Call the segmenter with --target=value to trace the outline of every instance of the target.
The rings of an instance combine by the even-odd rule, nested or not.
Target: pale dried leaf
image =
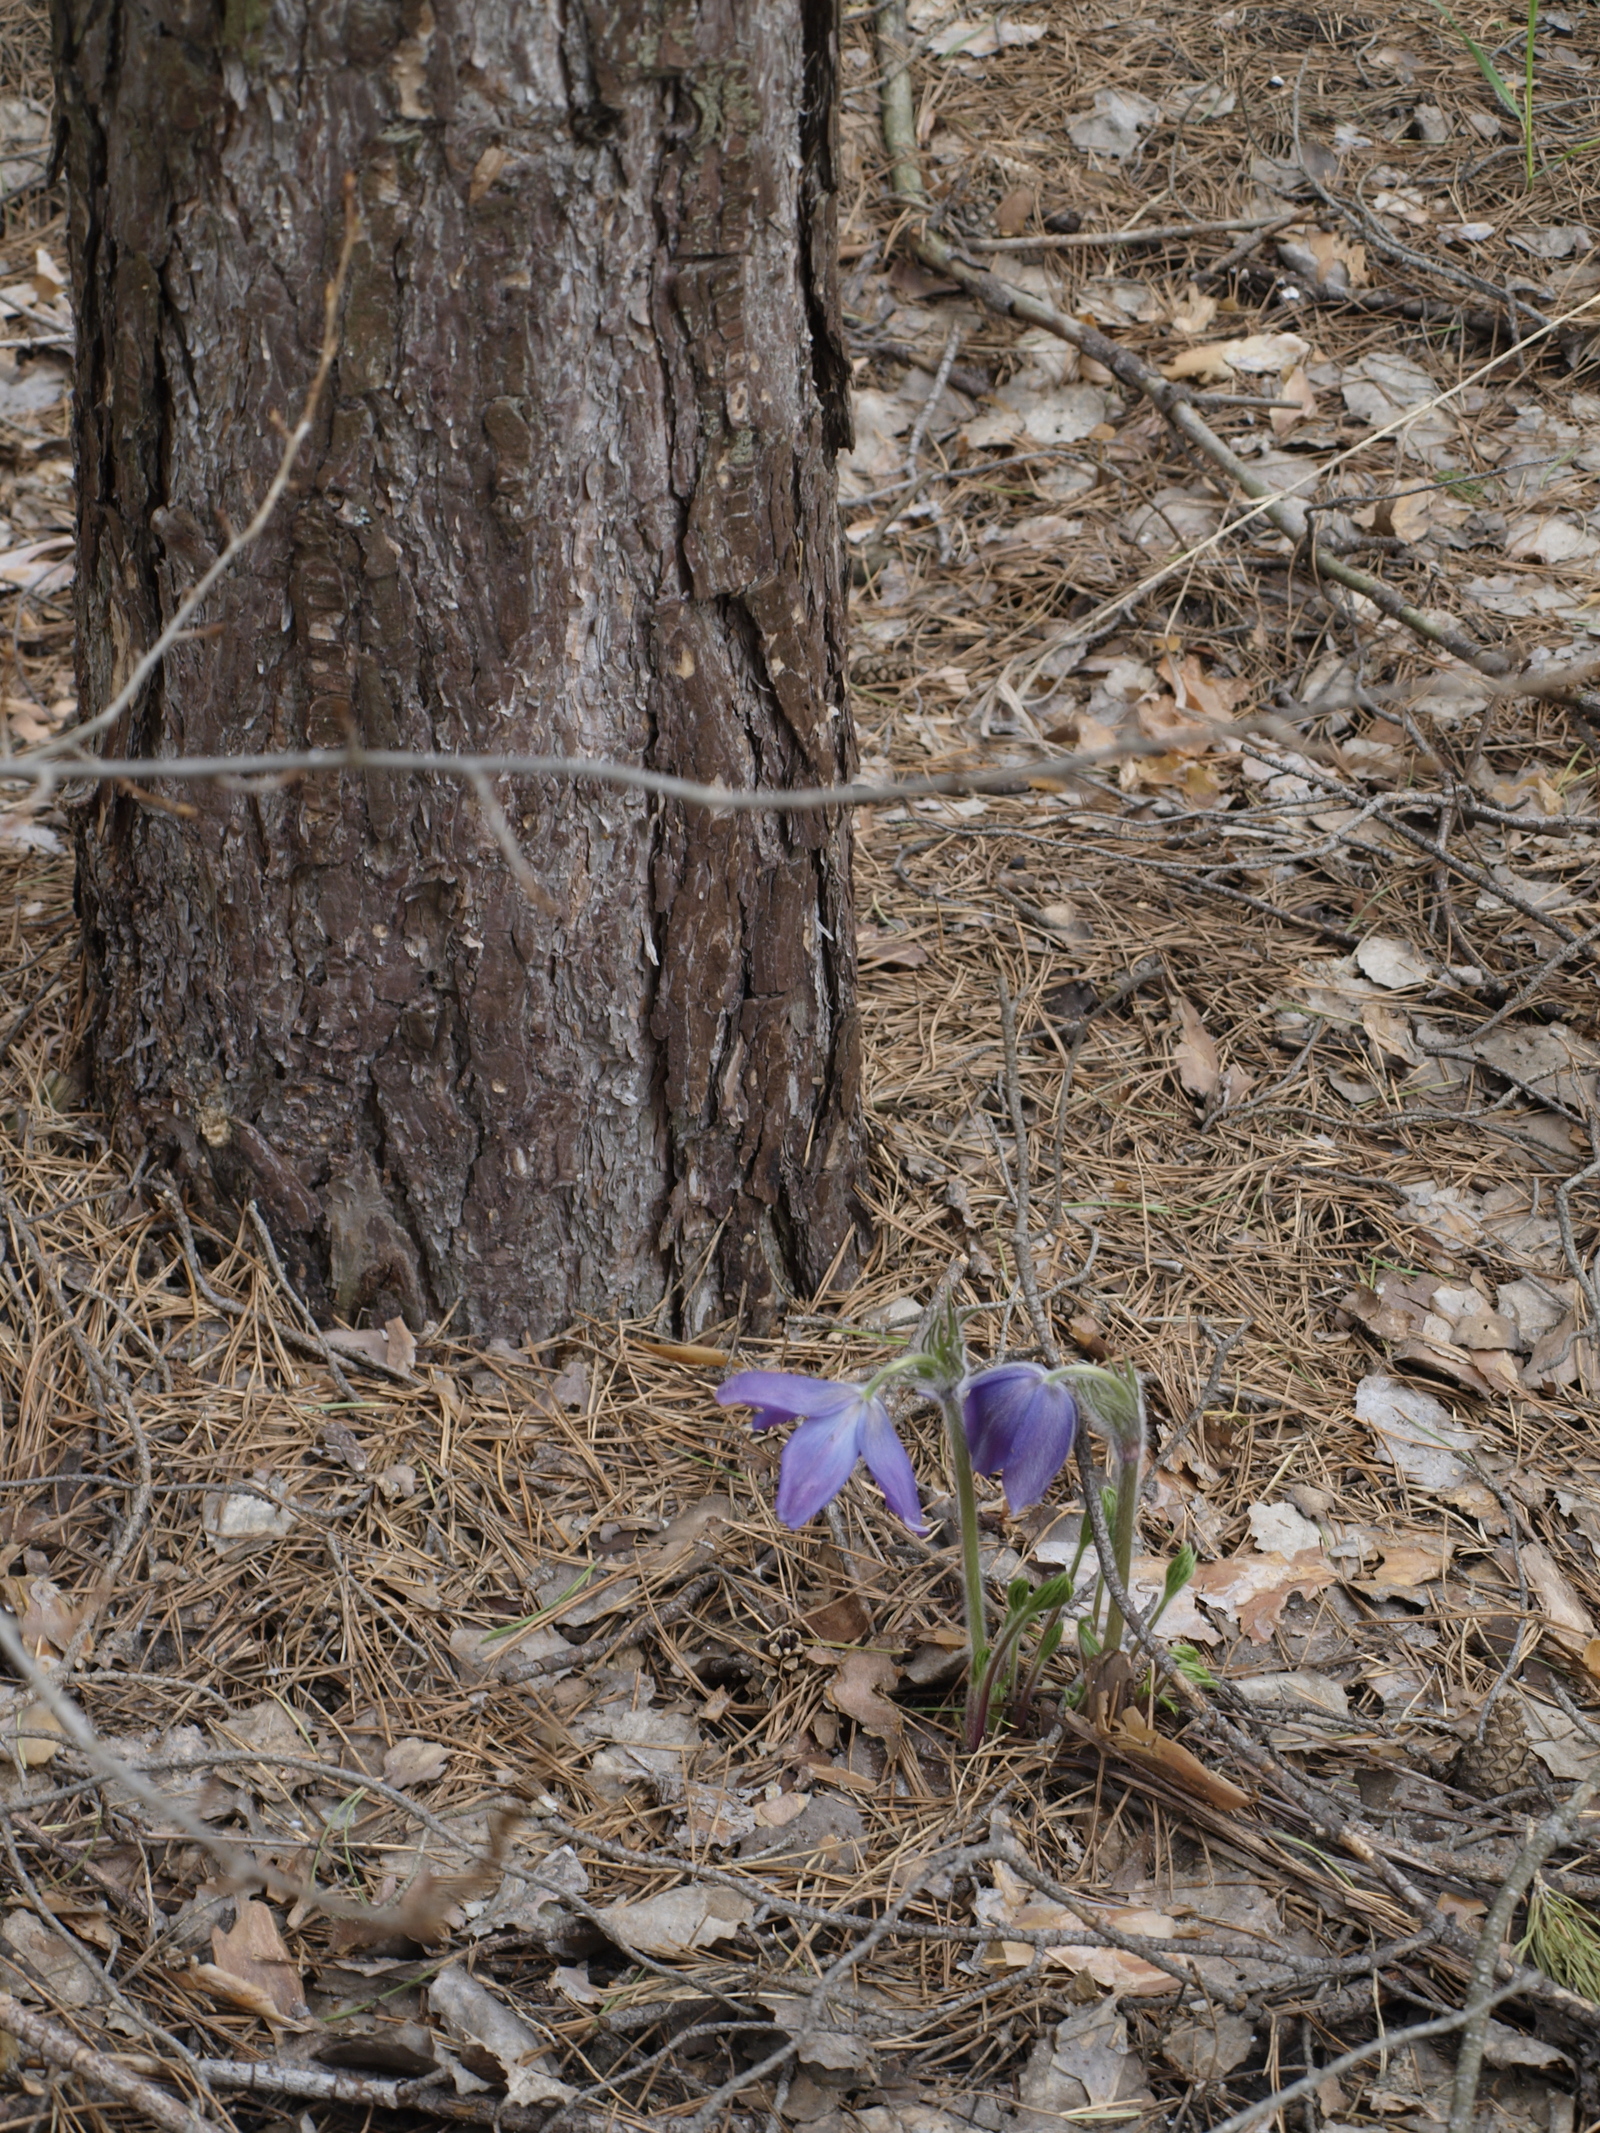
[[[899,1679],[899,1670],[885,1651],[857,1650],[844,1656],[827,1688],[827,1699],[832,1706],[879,1737],[892,1740],[899,1737],[905,1723],[901,1710],[886,1698]]]
[[[258,1899],[240,1898],[234,1925],[226,1931],[212,1930],[213,1967],[261,1996],[261,2010],[269,2021],[300,2024],[309,2016],[300,1971],[282,1937],[272,1911]]]
[[[457,1962],[438,1973],[427,1986],[428,2005],[455,2038],[487,2053],[500,2067],[511,2105],[549,2105],[568,2101],[575,2091],[556,2076],[543,2036]]]
[[[1379,1450],[1415,1485],[1430,1494],[1460,1485],[1470,1479],[1470,1469],[1459,1454],[1477,1448],[1478,1435],[1457,1425],[1447,1409],[1430,1395],[1380,1372],[1363,1377],[1355,1394],[1355,1414],[1372,1429]]]
[[[1188,1094],[1204,1101],[1217,1095],[1220,1079],[1219,1060],[1214,1042],[1204,1028],[1197,1010],[1185,994],[1176,994],[1174,1000],[1180,1024],[1180,1034],[1173,1053],[1174,1063],[1180,1084]]]
[[[680,1958],[734,1936],[756,1915],[753,1901],[725,1887],[694,1888],[680,1885],[634,1901],[618,1901],[598,1908],[595,1915],[598,1924],[624,1948],[665,1960]]]
[[[381,1775],[385,1782],[399,1789],[431,1782],[443,1773],[451,1758],[451,1751],[440,1743],[409,1737],[396,1742],[385,1751]]]

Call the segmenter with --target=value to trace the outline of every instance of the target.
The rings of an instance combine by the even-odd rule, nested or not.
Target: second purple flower
[[[1078,1420],[1077,1405],[1068,1386],[1038,1364],[1022,1361],[997,1365],[967,1379],[960,1398],[971,1460],[976,1472],[1000,1475],[1009,1509],[1014,1516],[1039,1502],[1072,1451]]]

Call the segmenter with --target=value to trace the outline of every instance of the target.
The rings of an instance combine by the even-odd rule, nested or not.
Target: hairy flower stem
[[[960,1529],[966,1622],[969,1650],[966,1725],[969,1749],[980,1745],[985,1714],[982,1707],[982,1685],[987,1659],[985,1605],[976,1496],[965,1427],[958,1398],[953,1390],[942,1390],[938,1396],[944,1419]],[[976,1739],[972,1738],[974,1722],[980,1728]]]
[[[1136,1450],[1132,1455],[1119,1458],[1115,1509],[1112,1524],[1112,1535],[1118,1574],[1123,1590],[1129,1589],[1133,1536],[1140,1476],[1140,1460]],[[1124,1618],[1118,1603],[1113,1595],[1109,1601],[1104,1647],[1107,1651],[1119,1649],[1123,1640]]]

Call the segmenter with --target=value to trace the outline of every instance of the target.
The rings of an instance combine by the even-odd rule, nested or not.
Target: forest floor
[[[1164,1711],[1091,1727],[1058,1664],[1035,1722],[962,1757],[953,1720],[961,1609],[949,1546],[913,1543],[861,1482],[797,1535],[771,1513],[777,1452],[711,1399],[730,1354],[596,1324],[532,1351],[308,1325],[249,1227],[218,1237],[117,1161],[73,1077],[78,990],[63,823],[46,808],[0,820],[0,1281],[0,1590],[104,1742],[173,1804],[141,1802],[26,1689],[0,1686],[0,1987],[99,2055],[73,2075],[36,2039],[0,2058],[0,2129],[141,2122],[185,2097],[210,2124],[791,2127],[829,2133],[1057,2133],[1064,2124],[1216,2128],[1255,2104],[1265,2125],[1438,2127],[1450,2118],[1451,2033],[1324,2072],[1344,2051],[1461,2006],[1481,1926],[1535,1823],[1600,1769],[1600,1376],[1596,726],[1580,703],[1507,692],[1318,573],[1150,408],[1044,331],[1019,329],[895,250],[870,9],[846,26],[843,243],[859,439],[842,475],[856,580],[851,673],[864,770],[886,777],[1160,743],[1014,797],[920,798],[859,816],[858,899],[876,1248],[852,1291],[797,1302],[781,1340],[739,1345],[739,1361],[858,1377],[900,1348],[955,1258],[973,1353],[1032,1352],[1019,1232],[1061,1341],[1143,1372],[1153,1431],[1134,1596],[1150,1601],[1181,1542],[1201,1566],[1161,1626],[1200,1655],[1233,1733]],[[914,108],[945,241],[1202,389],[1209,425],[1418,609],[1524,665],[1584,659],[1600,633],[1600,373],[1580,306],[1600,299],[1587,141],[1600,132],[1600,27],[1591,8],[1544,9],[1534,47],[1531,151],[1469,52],[1430,8],[1025,4],[994,17],[917,1]],[[63,233],[47,198],[10,205],[0,298],[26,347],[0,351],[0,586],[12,593],[5,745],[35,741],[71,712]],[[1490,2026],[1474,2124],[1555,2133],[1600,2124],[1600,1874],[1591,1819],[1549,1858],[1504,1936],[1529,1968]],[[1020,1521],[982,1502],[995,1587],[1068,1561],[1079,1517],[1068,1480]],[[41,95],[27,7],[0,15],[0,87]],[[1518,88],[1521,29],[1473,22]],[[230,1845],[279,1877],[254,1898],[230,1885]],[[932,1416],[903,1417],[920,1472],[941,1471]],[[32,122],[0,99],[0,172]],[[1191,235],[1091,242],[1137,225]]]

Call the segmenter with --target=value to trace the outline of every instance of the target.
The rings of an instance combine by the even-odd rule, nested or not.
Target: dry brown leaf
[[[782,1792],[775,1799],[757,1801],[753,1811],[757,1825],[768,1828],[782,1828],[802,1814],[810,1803],[811,1795],[807,1793]]]
[[[1277,398],[1295,403],[1290,407],[1276,407],[1270,411],[1269,421],[1275,436],[1284,437],[1302,420],[1315,418],[1317,410],[1316,394],[1303,368],[1297,364],[1279,384]]]
[[[1595,1623],[1544,1543],[1529,1540],[1521,1543],[1520,1560],[1524,1576],[1558,1642],[1576,1654],[1586,1651],[1595,1637]]]
[[[0,1714],[0,1756],[25,1768],[41,1767],[52,1761],[62,1743],[64,1729],[60,1721],[48,1707],[39,1703],[29,1703]]]
[[[1219,1060],[1214,1042],[1204,1028],[1198,1012],[1187,996],[1180,993],[1173,996],[1181,1031],[1173,1056],[1179,1082],[1186,1092],[1206,1102],[1217,1094],[1220,1082]]]
[[[1310,1599],[1336,1581],[1336,1571],[1319,1551],[1306,1551],[1291,1558],[1274,1551],[1200,1564],[1189,1586],[1195,1597],[1233,1613],[1252,1642],[1270,1642],[1289,1598],[1297,1594]]]
[[[734,1936],[755,1916],[755,1902],[728,1888],[678,1886],[632,1901],[619,1901],[597,1908],[594,1920],[622,1946],[659,1959],[683,1957]]]
[[[1439,1893],[1435,1899],[1436,1907],[1447,1916],[1464,1925],[1472,1926],[1486,1914],[1487,1905],[1479,1899],[1459,1896],[1447,1890]]]
[[[451,1751],[440,1743],[409,1737],[397,1742],[385,1751],[382,1768],[382,1780],[398,1789],[429,1782],[441,1775],[451,1759]]]
[[[273,2024],[302,2024],[309,2014],[299,1970],[268,1907],[254,1898],[240,1898],[234,1925],[227,1931],[212,1929],[213,1965],[200,1967],[214,1970],[246,1993],[248,1998],[235,1997],[235,2004],[246,2005]]]
[[[1111,1740],[1123,1753],[1156,1765],[1184,1789],[1224,1812],[1237,1812],[1249,1804],[1251,1796],[1227,1778],[1209,1768],[1187,1748],[1155,1730],[1140,1711],[1131,1706],[1122,1712],[1111,1732]]]
[[[1160,662],[1159,671],[1171,686],[1178,707],[1219,724],[1231,721],[1235,707],[1249,692],[1248,684],[1237,678],[1207,673],[1197,655],[1189,652],[1178,663],[1170,653]]]
[[[654,1340],[635,1335],[632,1343],[645,1352],[661,1359],[694,1367],[723,1367],[731,1360],[730,1355],[723,1349],[703,1344]]]
[[[872,1632],[872,1617],[863,1599],[856,1593],[846,1593],[810,1611],[801,1618],[811,1635],[822,1643],[859,1646]]]
[[[384,1324],[385,1350],[383,1359],[390,1369],[409,1374],[414,1366],[418,1344],[402,1316],[393,1316]]]
[[[805,1765],[807,1774],[814,1783],[826,1784],[848,1792],[876,1794],[881,1789],[879,1780],[842,1766],[813,1760]]]
[[[1310,344],[1294,333],[1258,334],[1187,350],[1166,366],[1164,374],[1171,379],[1224,378],[1236,371],[1265,375],[1286,373],[1303,362],[1311,353]]]
[[[1034,1890],[999,1859],[992,1866],[994,1888],[978,1892],[977,1911],[979,1923],[994,1928],[998,1945],[989,1958],[1011,1968],[1025,1968],[1037,1959],[1033,1943],[1006,1939],[1006,1930],[1085,1932],[1085,1919]],[[1045,1964],[1088,1976],[1115,1995],[1168,1994],[1175,1989],[1171,1975],[1133,1953],[1114,1948],[1059,1946],[1045,1949]],[[1122,1933],[1164,1939],[1177,1935],[1177,1921],[1164,1913],[1141,1907],[1129,1906],[1101,1913],[1107,1925]]]
[[[996,233],[1003,237],[1016,237],[1024,232],[1034,211],[1036,195],[1031,187],[1019,186],[1010,191],[1000,200],[995,212]]]
[[[827,1699],[833,1707],[882,1739],[898,1739],[903,1727],[903,1713],[886,1698],[899,1679],[899,1669],[885,1651],[857,1650],[845,1655],[827,1689]]]
[[[1443,1535],[1428,1545],[1401,1544],[1385,1545],[1378,1567],[1372,1579],[1355,1581],[1364,1589],[1375,1587],[1410,1589],[1440,1580],[1448,1571],[1453,1551],[1453,1542]]]
[[[559,2104],[571,2098],[574,2090],[556,2077],[546,2036],[525,2021],[460,1964],[452,1963],[428,1983],[428,2006],[460,2043],[486,2055],[485,2071],[498,2067],[507,2089],[507,2102],[519,2106]]]
[[[1159,744],[1171,754],[1190,757],[1202,755],[1215,744],[1216,736],[1210,727],[1181,709],[1175,697],[1163,695],[1140,702],[1136,715],[1136,723],[1146,738]],[[1151,759],[1142,759],[1147,768]]]
[[[649,1546],[640,1548],[635,1555],[635,1567],[648,1573],[658,1574],[677,1569],[698,1555],[704,1555],[714,1545],[718,1529],[736,1516],[731,1498],[719,1492],[714,1492],[676,1513]]]

